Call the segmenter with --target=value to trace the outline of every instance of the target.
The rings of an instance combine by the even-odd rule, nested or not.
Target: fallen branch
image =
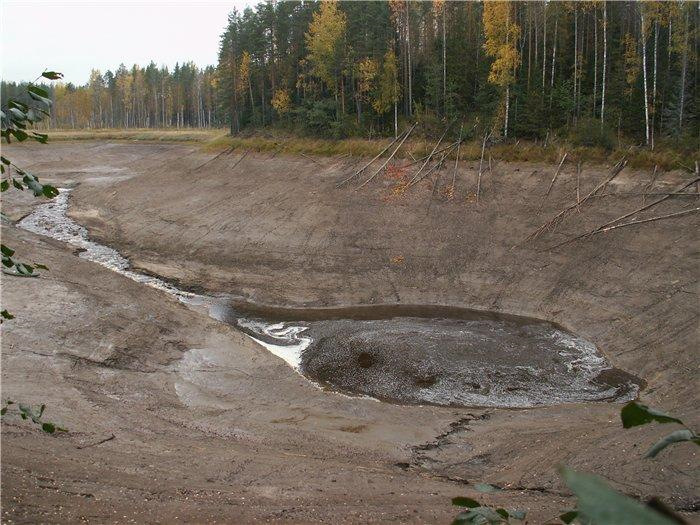
[[[681,196],[700,197],[700,193],[696,192],[689,193],[685,192],[676,193],[672,192],[656,192],[652,193],[636,192],[616,192],[612,193],[606,193],[593,196],[591,198],[599,198],[617,196],[624,196],[622,197],[631,196],[676,196],[680,197]]]
[[[610,225],[621,221],[631,216],[646,210],[666,200],[672,196],[672,195],[680,193],[687,188],[692,185],[700,181],[700,178],[697,178],[687,183],[673,193],[664,196],[650,203],[628,213],[603,225],[598,229],[604,228]]]
[[[417,180],[411,183],[409,182],[406,186],[407,188],[411,186],[419,183],[426,178],[442,165],[451,151],[451,149],[447,149],[443,154],[436,164],[432,167],[422,176]],[[456,147],[453,143],[452,148]]]
[[[644,192],[645,194],[649,192],[652,189],[656,179],[657,175],[658,165],[655,165],[654,168],[651,180],[645,188]],[[646,196],[644,196],[643,201],[645,204],[646,200]]]
[[[403,136],[405,132],[392,140],[379,154],[378,154],[357,171],[336,185],[337,188],[348,182],[359,175],[386,152],[391,146],[399,140],[399,138]]]
[[[669,218],[673,218],[682,216],[693,213],[696,213],[700,211],[700,206],[692,209],[673,213],[665,215],[657,216],[645,219],[636,220],[625,223],[619,224],[597,229],[580,236],[567,240],[548,249],[551,250],[569,243],[582,238],[587,237],[617,229],[629,226],[637,225]]]
[[[382,171],[385,167],[391,160],[402,146],[413,130],[416,127],[417,123],[416,121],[411,127],[405,134],[402,140],[389,157],[366,181],[356,188],[357,189],[361,188],[367,184],[376,177],[377,174]]]
[[[410,167],[423,161],[428,158],[431,154],[427,154],[417,159],[413,159],[414,161],[402,167],[406,168]],[[435,151],[434,155],[440,154],[447,150],[452,148],[457,145],[457,142],[454,142]]]
[[[477,186],[476,199],[477,205],[479,201],[481,181],[483,166],[483,162],[485,151],[485,147],[488,140],[491,135],[490,131],[489,133],[485,135],[482,144],[482,148],[479,168],[478,175]]]
[[[601,232],[610,230],[612,225],[648,209],[664,201],[674,195],[682,194],[681,192],[687,188],[700,180],[700,178],[697,178],[687,183],[675,192],[662,197],[649,204],[645,205],[600,226],[589,232],[577,236],[562,242],[551,248],[555,248],[577,240],[581,238],[590,236]]]
[[[563,164],[568,156],[568,152],[565,152],[555,172],[553,177],[550,182],[549,186],[541,202],[537,212],[538,215],[546,199],[549,195],[558,176],[561,170]],[[579,200],[577,197],[577,204]]]
[[[250,150],[246,150],[243,154],[234,164],[230,169],[232,171],[248,154]]]
[[[320,165],[320,163],[315,159],[303,153],[300,153],[301,156],[310,160],[318,165]]]
[[[110,436],[94,443],[83,445],[76,446],[77,449],[83,449],[96,446],[112,440],[115,439],[115,435],[111,434]]]
[[[442,170],[439,170],[433,188],[429,201],[427,210],[426,215],[429,215],[431,207],[441,179],[443,172]],[[446,158],[447,154],[446,152],[438,163],[438,166],[442,165]]]
[[[590,198],[606,186],[623,170],[627,163],[626,157],[623,157],[612,169],[609,177],[599,184],[581,200],[570,205],[548,221],[546,222],[525,238],[523,242],[535,239],[544,232],[553,227],[570,213],[574,209],[585,203]]]
[[[408,186],[412,185],[426,166],[430,161],[432,157],[435,153],[446,134],[451,126],[451,123],[446,126],[446,127],[443,133],[428,156],[424,163],[407,185]]]
[[[196,171],[214,161],[223,155],[231,152],[234,150],[234,146],[229,148],[221,152],[212,158],[206,161],[194,169],[193,171]]]
[[[579,208],[579,213],[580,211],[580,183],[581,167],[581,163],[580,160],[577,164],[577,181],[576,194],[577,208]]]
[[[461,145],[462,141],[463,127],[463,123],[460,128],[460,132],[457,149],[453,173],[452,184],[451,183],[450,195],[453,195],[455,187],[457,171]]]

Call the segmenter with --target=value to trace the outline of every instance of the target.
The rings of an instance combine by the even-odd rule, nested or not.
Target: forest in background
[[[699,2],[515,1],[460,2],[391,0],[387,2],[269,1],[240,12],[232,11],[222,37],[217,66],[202,69],[191,63],[178,64],[172,71],[152,63],[145,67],[121,65],[115,72],[94,70],[87,85],[59,84],[47,88],[55,102],[50,126],[63,128],[228,127],[233,135],[276,126],[300,134],[326,138],[367,137],[393,134],[415,120],[423,134],[440,134],[448,122],[463,122],[466,136],[492,131],[497,138],[546,140],[551,133],[584,145],[612,148],[624,137],[652,147],[657,140],[698,148],[698,49],[700,9]],[[23,86],[2,81],[2,100],[18,95]]]

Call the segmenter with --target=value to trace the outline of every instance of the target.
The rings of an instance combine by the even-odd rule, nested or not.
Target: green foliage
[[[630,498],[621,494],[609,487],[607,483],[597,476],[580,473],[570,469],[564,468],[561,472],[564,479],[578,499],[578,510],[575,517],[572,513],[566,513],[562,515],[592,525],[616,525],[628,523],[651,525],[670,525],[674,523],[666,517]],[[572,521],[563,521],[567,524]]]
[[[564,525],[576,522],[587,525],[620,525],[630,523],[649,525],[670,525],[678,521],[668,518],[674,514],[669,510],[662,513],[614,490],[602,478],[563,467],[560,472],[565,481],[578,500],[578,509],[563,512],[558,518]],[[524,519],[524,513],[484,506],[474,499],[466,497],[457,497],[452,500],[453,505],[468,508],[456,517],[452,524],[489,524],[508,523],[510,518]],[[683,424],[680,419],[632,400],[621,409],[621,420],[625,429],[654,422],[665,424],[670,423]],[[700,437],[689,429],[685,428],[671,433],[655,444],[644,457],[653,458],[670,444],[690,441],[700,446]],[[474,489],[486,493],[498,492],[500,488],[484,483],[474,484]]]
[[[621,410],[621,420],[625,429],[650,423],[654,421],[660,423],[674,423],[683,424],[681,420],[657,410],[651,408],[636,401],[631,401],[624,406]]]
[[[688,442],[692,442],[700,446],[700,437],[690,430],[688,429],[683,429],[681,430],[677,430],[669,434],[653,445],[647,453],[645,457],[649,458],[653,458],[657,456],[659,452],[660,452],[673,443]]]
[[[654,422],[663,424],[674,423],[684,425],[681,420],[665,413],[651,408],[636,401],[631,401],[625,405],[621,411],[621,417],[624,429],[630,428]],[[676,430],[663,438],[651,447],[644,457],[651,458],[656,457],[660,452],[673,443],[690,442],[700,445],[700,437],[692,430],[686,428],[681,430]]]
[[[487,525],[506,524],[513,523],[512,520],[524,520],[526,516],[525,511],[517,510],[508,510],[483,504],[474,499],[466,497],[456,497],[451,500],[454,506],[462,507],[466,509],[458,514],[452,522],[453,525]],[[478,484],[473,487],[482,492],[491,492],[499,490],[495,487],[485,484]],[[490,490],[483,490],[486,486]]]
[[[2,137],[9,143],[12,135],[20,142],[29,139],[45,144],[48,139],[47,135],[29,129],[47,116],[52,103],[46,90],[30,83],[26,89],[30,99],[35,102],[26,104],[14,99],[9,99],[1,111]],[[15,165],[10,159],[0,156],[0,173],[6,177],[0,184],[0,189],[4,192],[10,188],[10,182],[14,188],[22,191],[26,188],[32,191],[35,197],[54,198],[59,191],[51,185],[40,184],[38,178]],[[34,266],[14,260],[15,250],[3,244],[0,247],[2,255],[2,270],[4,274],[22,277],[39,277],[35,269],[49,270],[45,265],[35,263]],[[24,420],[28,419],[41,427],[44,432],[51,434],[57,431],[66,431],[50,422],[42,421],[45,405],[41,405],[36,411],[29,405],[18,404],[19,416]],[[50,79],[60,79],[62,74],[52,71],[44,71],[41,76]],[[15,319],[13,315],[5,308],[0,314],[0,322]],[[10,406],[14,405],[13,401],[8,400],[0,411],[0,415],[5,416]],[[13,171],[17,176],[13,176]]]
[[[312,134],[330,136],[336,139],[345,137],[345,127],[336,114],[336,105],[333,99],[323,99],[321,100],[309,100],[308,102],[292,111],[294,121],[299,128],[305,132]]]
[[[308,59],[312,66],[314,74],[322,80],[330,92],[337,93],[339,86],[339,77],[343,56],[342,42],[345,36],[347,21],[345,14],[340,10],[338,2],[331,0],[323,0],[320,5],[320,10],[314,14],[306,38],[308,50]]]
[[[45,433],[52,434],[56,432],[66,432],[66,429],[56,425],[55,423],[44,421],[42,418],[44,413],[45,407],[43,404],[35,408],[29,405],[19,404],[15,405],[15,402],[7,399],[4,406],[0,410],[0,416],[5,416],[10,408],[16,405],[18,414],[22,420],[28,420],[39,426]]]
[[[611,151],[615,148],[616,140],[613,130],[606,126],[601,128],[599,121],[588,118],[580,121],[577,126],[571,128],[568,138],[570,143],[575,146],[592,147],[597,147],[602,148],[606,151]]]
[[[397,76],[398,72],[396,57],[394,53],[393,49],[389,49],[384,56],[373,105],[374,110],[380,115],[387,113],[399,100],[401,94]]]

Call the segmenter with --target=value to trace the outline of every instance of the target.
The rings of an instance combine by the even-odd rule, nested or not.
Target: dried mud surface
[[[660,494],[673,508],[689,512],[698,510],[696,449],[679,445],[652,462],[640,456],[667,428],[652,425],[622,432],[616,403],[581,403],[517,410],[393,405],[319,390],[241,332],[184,306],[175,299],[80,258],[63,244],[2,224],[3,243],[12,245],[25,260],[42,262],[52,269],[36,280],[2,276],[3,303],[17,318],[2,328],[2,397],[47,405],[46,417],[71,431],[51,437],[16,417],[2,418],[2,509],[4,522],[179,522],[446,522],[454,514],[449,498],[462,494],[529,511],[533,523],[540,523],[573,504],[555,469],[560,463],[608,477],[616,488],[640,498]],[[644,401],[674,413],[697,428],[698,270],[698,219],[696,215],[617,230],[550,251],[545,248],[641,206],[641,196],[594,198],[557,228],[533,243],[518,244],[534,229],[576,198],[576,171],[565,167],[547,200],[543,200],[554,166],[497,163],[484,180],[479,205],[473,201],[476,163],[462,163],[453,200],[442,193],[451,178],[445,175],[436,191],[426,182],[403,195],[394,178],[384,178],[361,189],[334,187],[359,159],[314,159],[235,153],[218,157],[181,144],[82,142],[4,148],[14,161],[59,186],[75,185],[69,213],[98,241],[120,250],[137,267],[193,289],[231,294],[272,314],[276,307],[326,307],[382,303],[455,305],[550,320],[597,345],[613,365],[645,380]],[[651,174],[625,170],[605,192],[640,192]],[[16,193],[3,195],[5,210],[16,220],[29,211],[34,201]],[[606,177],[607,168],[585,166],[580,181],[582,195]],[[669,191],[688,178],[674,171],[660,176],[655,191]],[[690,198],[678,198],[653,208],[659,214],[682,210]],[[506,490],[485,496],[472,491],[474,482],[489,482]]]

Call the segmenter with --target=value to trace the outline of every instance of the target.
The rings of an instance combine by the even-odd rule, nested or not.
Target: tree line
[[[48,125],[53,127],[78,129],[89,128],[205,127],[222,126],[224,121],[220,113],[216,95],[217,73],[213,65],[200,70],[193,62],[178,63],[171,72],[166,66],[157,67],[152,61],[147,67],[135,65],[128,69],[123,63],[113,72],[109,70],[104,73],[94,69],[87,84],[80,86],[69,83],[60,83],[40,86],[50,94],[54,104]],[[4,100],[11,98],[22,100],[26,98],[26,84],[2,81],[0,97]]]
[[[658,138],[698,139],[698,52],[700,5],[695,1],[655,2],[590,0],[553,2],[544,0],[467,2],[398,0],[385,1],[267,1],[242,12],[232,11],[222,35],[217,66],[200,69],[188,62],[171,71],[151,64],[145,68],[121,66],[115,73],[94,73],[86,86],[58,85],[52,92],[56,109],[51,124],[63,127],[121,127],[228,126],[232,134],[275,125],[318,136],[341,137],[395,133],[409,121],[420,121],[423,129],[435,131],[458,119],[473,133],[491,129],[496,137],[545,139],[552,132],[595,144],[606,145],[623,135],[652,146]],[[3,83],[3,95],[13,85]]]

